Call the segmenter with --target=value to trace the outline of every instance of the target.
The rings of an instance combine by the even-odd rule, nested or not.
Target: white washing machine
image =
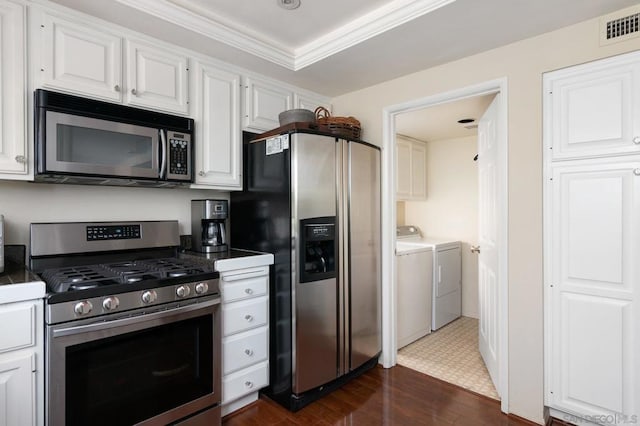
[[[398,242],[405,242],[432,248],[432,263],[433,267],[432,290],[432,310],[431,329],[436,330],[461,316],[461,242],[456,240],[439,238],[422,237],[419,228],[414,226],[397,227],[397,236]]]
[[[396,244],[397,308],[397,347],[401,348],[426,335],[431,332],[432,310],[433,248],[429,245],[422,244],[404,236],[398,236]]]

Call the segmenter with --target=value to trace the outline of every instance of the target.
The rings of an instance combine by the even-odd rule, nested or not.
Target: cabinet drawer
[[[226,403],[253,392],[257,391],[261,388],[268,385],[268,362],[264,362],[228,376],[223,379],[223,403]]]
[[[0,336],[0,353],[19,349],[35,345],[35,317],[36,311],[34,303],[27,303],[25,304],[20,304],[0,306],[0,324],[11,324],[10,327],[4,327],[4,330]]]
[[[259,329],[253,330],[226,338],[223,342],[223,374],[228,374],[267,359],[268,337],[268,327],[262,327]]]
[[[267,324],[267,310],[268,312],[267,296],[241,301],[223,305],[222,309],[223,317],[223,334],[226,336],[239,332],[262,326]]]
[[[240,300],[258,296],[266,295],[268,287],[268,276],[257,277],[233,282],[223,282],[222,291],[222,302],[228,302]]]

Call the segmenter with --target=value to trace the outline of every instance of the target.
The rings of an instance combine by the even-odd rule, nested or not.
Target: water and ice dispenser
[[[319,217],[315,218],[305,219],[300,221],[300,255],[301,259],[300,282],[302,283],[316,281],[336,277],[337,232],[335,225],[336,217]]]

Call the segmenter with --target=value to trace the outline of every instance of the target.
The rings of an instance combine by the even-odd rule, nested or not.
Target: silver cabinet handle
[[[480,253],[480,246],[471,246],[470,249],[471,252],[474,253]]]
[[[245,354],[249,356],[253,356],[254,352],[253,350],[249,349],[245,349]]]
[[[248,288],[243,291],[248,295],[249,295],[253,294],[253,290],[250,288]]]
[[[26,157],[22,155],[18,155],[15,157],[15,161],[22,164],[26,163]]]
[[[121,90],[119,85],[116,84],[114,87],[114,89],[116,92],[120,92],[120,90]]]
[[[252,315],[245,315],[244,319],[248,322],[252,322],[254,318],[253,317]]]
[[[202,177],[206,175],[207,174],[203,171],[199,171],[198,175]]]
[[[254,387],[254,383],[250,381],[245,381],[245,387],[249,388],[250,389]]]
[[[640,176],[640,168],[635,168],[633,171],[634,175],[639,176]]]
[[[637,136],[633,138],[633,143],[637,145],[640,144],[640,136]]]
[[[134,87],[132,90],[131,88],[131,93],[135,96],[137,96],[137,91]]]

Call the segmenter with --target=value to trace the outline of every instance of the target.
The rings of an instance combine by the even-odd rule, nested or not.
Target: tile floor
[[[398,353],[398,364],[402,365],[480,394],[499,400],[499,396],[496,391],[478,349],[478,319],[462,317],[440,329],[400,349]]]

